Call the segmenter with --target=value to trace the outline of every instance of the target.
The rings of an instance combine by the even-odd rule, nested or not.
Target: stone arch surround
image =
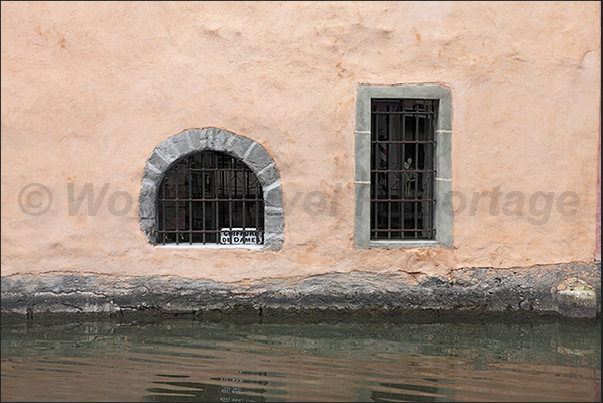
[[[156,245],[155,229],[156,213],[155,204],[158,190],[167,170],[179,160],[189,155],[206,150],[222,152],[232,156],[240,160],[250,168],[259,180],[263,190],[265,226],[264,245],[263,249],[276,251],[281,250],[284,242],[284,222],[282,194],[280,175],[275,162],[262,145],[248,138],[234,134],[222,129],[212,127],[201,129],[192,129],[184,131],[169,138],[162,142],[154,149],[146,163],[144,171],[139,199],[139,214],[141,230],[151,245]]]

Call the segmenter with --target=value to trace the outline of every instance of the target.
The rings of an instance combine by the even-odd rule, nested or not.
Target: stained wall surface
[[[19,2],[1,2],[1,74],[1,191],[2,275],[55,272],[96,273],[110,275],[175,275],[224,281],[351,271],[445,273],[460,267],[524,267],[540,264],[592,261],[595,254],[601,72],[600,7],[597,2]],[[452,187],[455,192],[454,248],[391,250],[354,250],[354,131],[357,88],[361,83],[375,85],[433,83],[451,88],[453,113],[452,158]],[[167,138],[190,128],[217,127],[258,142],[271,154],[281,173],[285,218],[285,241],[282,251],[163,248],[150,246],[139,228],[138,201],[144,167],[154,148]],[[84,189],[93,190],[97,206],[85,197],[75,206]],[[27,214],[46,205],[50,193],[53,202],[44,214]]]

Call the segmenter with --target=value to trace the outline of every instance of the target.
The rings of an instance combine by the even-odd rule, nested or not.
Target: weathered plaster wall
[[[2,133],[1,137],[2,177],[2,275],[55,272],[148,276],[166,274],[228,282],[274,276],[299,276],[358,270],[378,272],[402,271],[441,274],[463,267],[515,267],[592,260],[595,249],[596,174],[600,95],[600,8],[596,2],[174,2],[2,2]],[[468,207],[454,218],[454,249],[354,250],[354,133],[355,99],[359,83],[382,84],[434,82],[451,88],[453,99],[453,188],[471,200],[473,192],[491,191],[498,186],[503,194],[519,190],[526,198],[522,216],[489,213],[489,199],[483,199],[471,215]],[[140,231],[137,206],[144,164],[157,144],[183,130],[215,126],[262,143],[280,169],[285,206],[285,242],[282,251],[153,248]],[[31,183],[41,183],[51,191],[54,201],[45,215],[25,215],[17,203],[22,188]],[[96,214],[88,215],[87,200],[73,216],[68,209],[68,183],[74,183],[76,198],[88,182],[93,184],[96,197],[105,183],[111,185]],[[549,219],[537,226],[528,208],[529,197],[538,191],[554,192],[555,200]],[[134,203],[126,215],[112,214],[106,201],[116,190],[129,193]],[[575,216],[562,216],[555,207],[561,192],[577,192],[580,201]],[[326,195],[325,205],[310,205],[315,192]]]

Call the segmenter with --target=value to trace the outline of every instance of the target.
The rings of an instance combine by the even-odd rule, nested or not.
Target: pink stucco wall
[[[2,2],[2,133],[1,137],[2,177],[2,275],[66,271],[126,275],[172,274],[225,281],[270,276],[292,276],[356,270],[444,273],[459,267],[519,267],[575,261],[592,261],[595,252],[597,159],[601,73],[599,4],[592,2]],[[491,197],[456,214],[453,249],[354,250],[354,138],[356,93],[359,84],[436,83],[451,87],[453,102],[452,187],[470,200],[474,192],[490,192],[497,187],[503,195],[494,213],[490,212]],[[140,231],[137,202],[144,165],[156,145],[185,129],[215,126],[260,142],[272,156],[280,170],[285,204],[285,247],[280,251],[153,248]],[[27,215],[18,204],[21,191],[30,183],[43,184],[52,194],[51,209],[39,216]],[[111,184],[96,214],[88,215],[87,200],[73,216],[68,210],[70,182],[77,198],[86,183],[93,183],[96,197],[105,183]],[[554,197],[549,219],[535,225],[528,201],[537,192],[552,192]],[[133,206],[125,215],[111,214],[107,201],[117,191],[131,195]],[[518,214],[504,214],[502,206],[511,191],[524,194],[525,204]],[[563,191],[578,195],[574,215],[563,215],[556,205]],[[307,195],[322,193],[327,203],[304,209]],[[33,194],[28,202],[34,207],[45,202],[43,194]],[[121,209],[125,197],[113,199]]]

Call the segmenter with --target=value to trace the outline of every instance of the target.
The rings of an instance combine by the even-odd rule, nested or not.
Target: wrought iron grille
[[[237,159],[220,152],[204,151],[183,158],[167,171],[158,191],[157,205],[157,244],[263,244],[264,232],[264,205],[262,188],[255,174],[243,163]]]
[[[435,131],[437,100],[405,99],[373,99],[371,105],[371,211],[370,216],[371,240],[392,239],[435,239],[434,217],[435,199],[434,189],[435,167],[434,161],[436,144]]]

